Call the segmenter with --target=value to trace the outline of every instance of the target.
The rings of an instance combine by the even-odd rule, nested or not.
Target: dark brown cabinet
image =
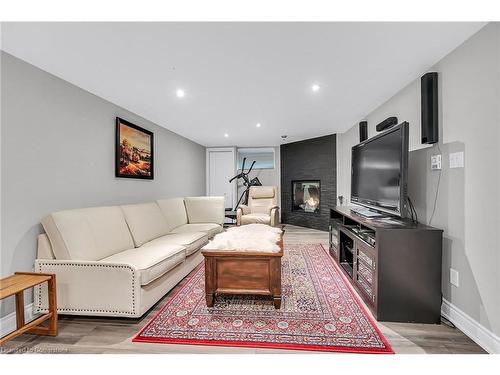
[[[332,220],[329,226],[329,251],[332,257],[338,262],[339,256],[339,231],[341,223],[341,222],[333,220]]]
[[[406,219],[368,219],[354,213],[346,206],[331,208],[330,237],[329,252],[370,309],[377,320],[401,322],[440,323],[441,297],[442,230],[412,222]]]
[[[376,297],[375,282],[377,275],[375,252],[367,246],[363,246],[358,241],[356,244],[356,268],[355,266],[356,273],[355,282],[360,290],[363,292],[368,299],[368,303],[372,305],[376,305]]]

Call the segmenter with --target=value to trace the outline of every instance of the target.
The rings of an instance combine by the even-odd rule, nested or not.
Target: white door
[[[215,149],[207,149],[207,195],[212,196],[225,196],[225,208],[234,208],[235,189],[236,182],[229,183],[229,181],[235,174],[235,152],[234,148],[217,148]]]

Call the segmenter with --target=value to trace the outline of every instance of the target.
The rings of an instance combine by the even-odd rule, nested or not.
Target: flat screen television
[[[406,217],[407,197],[408,142],[409,136],[409,127],[406,121],[392,128],[353,147],[352,146],[351,194],[351,202],[379,211],[402,217]]]

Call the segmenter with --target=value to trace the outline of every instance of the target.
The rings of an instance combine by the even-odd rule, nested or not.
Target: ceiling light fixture
[[[260,122],[259,124],[258,122],[256,125],[257,128],[260,128],[261,126]]]
[[[227,134],[226,132],[224,135],[225,138],[228,138],[229,136],[228,132]]]
[[[176,92],[176,96],[179,98],[184,98],[185,96],[185,91],[182,89],[177,89]]]
[[[311,88],[313,92],[318,92],[320,90],[320,86],[317,84],[313,84]]]

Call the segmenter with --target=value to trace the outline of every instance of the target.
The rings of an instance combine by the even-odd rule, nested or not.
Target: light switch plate
[[[458,271],[454,270],[455,269],[450,268],[450,283],[455,286],[458,287],[459,287],[459,275]]]
[[[439,154],[437,155],[432,155],[431,158],[431,170],[441,170],[442,168],[441,155]]]
[[[449,162],[450,168],[463,168],[464,166],[464,152],[462,151],[460,152],[450,153],[449,158]]]

